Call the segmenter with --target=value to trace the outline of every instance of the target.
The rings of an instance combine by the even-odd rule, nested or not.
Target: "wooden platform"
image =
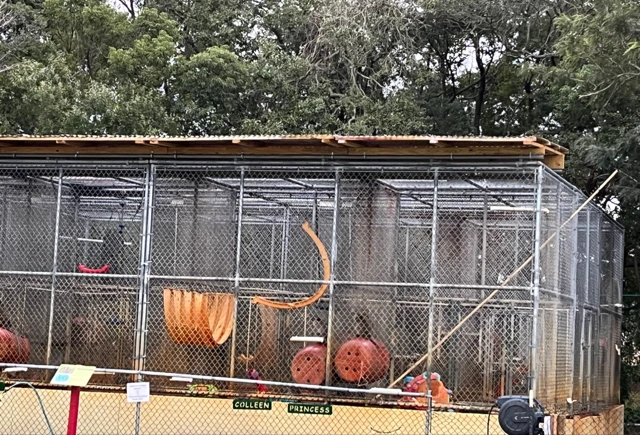
[[[541,160],[552,169],[563,169],[567,149],[542,138],[533,136],[521,137],[426,136],[383,136],[287,135],[281,136],[231,136],[175,137],[111,136],[0,136],[0,155],[29,155],[102,156],[106,155],[171,156],[292,156],[365,157],[408,157],[417,156],[443,159],[452,158],[473,158],[479,161],[496,159]]]

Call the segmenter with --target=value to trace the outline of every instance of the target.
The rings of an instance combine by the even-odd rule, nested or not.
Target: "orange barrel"
[[[382,342],[372,339],[356,338],[345,343],[338,349],[334,361],[335,369],[340,378],[348,382],[367,383],[373,382],[378,380],[385,376],[389,368],[390,362],[390,356],[388,351]]]
[[[325,378],[325,369],[327,350],[326,345],[316,343],[305,347],[294,356],[291,367],[292,376],[296,383],[316,385],[321,385]]]
[[[25,338],[19,337],[7,330],[0,328],[0,362],[13,363],[25,363],[29,360],[30,348],[29,341]]]

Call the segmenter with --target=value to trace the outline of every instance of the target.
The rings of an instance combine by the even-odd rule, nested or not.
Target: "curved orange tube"
[[[324,294],[328,287],[328,284],[322,284],[313,296],[307,299],[295,302],[287,303],[273,301],[260,297],[254,297],[252,303],[260,304],[279,309],[295,309],[304,307],[312,304],[319,300]],[[324,272],[323,280],[326,281],[330,279],[330,262],[325,247],[317,236],[309,226],[308,222],[304,222],[302,226],[303,230],[311,237],[317,248],[322,259]]]

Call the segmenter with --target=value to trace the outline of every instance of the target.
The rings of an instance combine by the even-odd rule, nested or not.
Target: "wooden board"
[[[35,155],[108,156],[125,155],[152,156],[202,156],[206,155],[223,156],[344,156],[351,157],[384,156],[406,157],[417,156],[444,158],[448,156],[499,157],[513,157],[519,159],[532,159],[537,156],[543,156],[546,164],[555,169],[563,169],[567,149],[542,138],[534,137],[478,137],[436,136],[355,136],[306,135],[302,136],[257,136],[169,137],[165,138],[125,136],[86,137],[80,136],[0,137],[0,155]]]

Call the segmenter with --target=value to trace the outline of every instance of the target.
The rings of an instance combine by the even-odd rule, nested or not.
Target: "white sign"
[[[95,366],[69,365],[64,364],[59,367],[50,383],[54,385],[72,386],[83,387],[87,385],[95,370]]]
[[[150,391],[149,382],[137,382],[133,383],[127,383],[127,402],[133,403],[148,402],[150,399]]]

